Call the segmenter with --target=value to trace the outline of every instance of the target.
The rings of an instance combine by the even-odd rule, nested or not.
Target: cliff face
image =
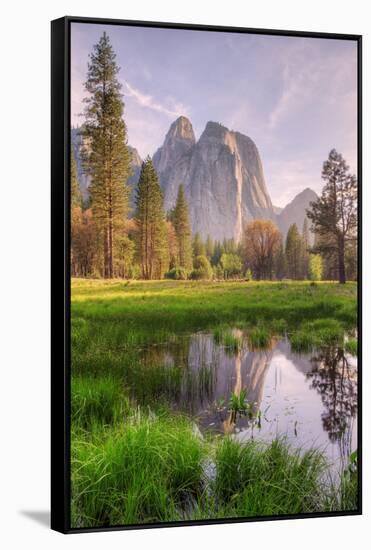
[[[216,240],[231,238],[240,241],[245,224],[254,219],[270,219],[276,223],[285,238],[290,224],[296,223],[300,233],[309,203],[317,198],[315,192],[308,188],[301,192],[283,209],[273,206],[266,186],[262,164],[258,150],[254,142],[248,137],[238,132],[232,131],[218,123],[208,122],[199,140],[196,141],[191,122],[186,117],[182,116],[171,124],[163,144],[153,156],[153,162],[159,176],[164,195],[165,210],[170,210],[175,204],[179,185],[183,184],[188,201],[193,234],[199,232],[204,239],[209,235]],[[139,178],[142,162],[137,150],[129,146],[131,157],[131,174],[128,180],[130,191],[129,205],[130,209],[129,217],[134,216],[135,204],[135,191]],[[89,195],[89,179],[83,174],[80,156],[82,141],[78,128],[73,128],[71,136],[73,149],[77,163],[78,178],[85,201]]]
[[[275,219],[271,201],[266,188],[261,160],[257,148],[251,139],[237,132],[229,131],[226,127],[214,122],[208,122],[205,129],[198,142],[195,142],[193,130],[190,122],[181,116],[170,128],[163,145],[155,154],[153,160],[164,191],[165,209],[174,207],[179,184],[183,183],[189,203],[193,233],[197,231],[205,238],[208,234],[215,239],[233,238],[238,241],[241,239],[242,231],[247,222],[255,218]]]

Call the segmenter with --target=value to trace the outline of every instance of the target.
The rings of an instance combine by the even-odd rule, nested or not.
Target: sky
[[[71,124],[82,125],[84,90],[89,54],[104,31],[108,32],[120,70],[119,75],[125,104],[124,117],[128,131],[128,143],[137,149],[142,158],[155,152],[162,144],[171,123],[180,115],[188,116],[192,124],[198,140],[209,120],[219,122],[230,129],[248,135],[256,143],[262,160],[266,183],[274,205],[283,207],[307,186],[320,193],[322,187],[321,172],[323,162],[333,147],[342,153],[354,174],[357,168],[357,46],[355,41],[326,39],[134,27],[73,23],[71,37]]]

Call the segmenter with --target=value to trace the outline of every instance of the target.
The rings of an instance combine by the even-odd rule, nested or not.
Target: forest
[[[82,162],[85,174],[90,177],[89,198],[84,202],[79,185],[74,154],[71,148],[71,272],[74,277],[97,278],[204,280],[244,279],[249,280],[338,280],[342,283],[357,279],[357,179],[351,174],[343,156],[333,149],[323,164],[322,173],[324,184],[321,196],[311,204],[301,228],[292,223],[285,238],[271,219],[254,219],[244,225],[241,243],[228,238],[217,242],[210,235],[203,239],[197,232],[192,236],[188,203],[183,185],[180,181],[176,203],[170,211],[165,212],[161,183],[149,155],[143,162],[137,187],[132,191],[128,183],[131,170],[121,86],[117,76],[119,69],[107,34],[103,34],[92,55],[85,84],[87,95],[81,134],[84,142]],[[135,208],[130,208],[129,195],[134,192]]]

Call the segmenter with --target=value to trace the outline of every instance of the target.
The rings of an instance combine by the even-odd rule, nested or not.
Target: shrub
[[[185,280],[188,278],[188,274],[187,270],[182,267],[175,267],[165,274],[165,278],[176,280]]]
[[[226,279],[237,276],[241,274],[242,266],[241,258],[236,254],[231,254],[223,253],[220,261],[222,268],[224,272],[224,276]]]
[[[195,258],[194,263],[194,269],[191,274],[191,278],[196,280],[205,279],[212,279],[213,272],[209,261],[207,257],[203,255],[200,255]]]

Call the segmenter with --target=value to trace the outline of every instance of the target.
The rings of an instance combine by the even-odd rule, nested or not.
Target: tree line
[[[71,148],[71,275],[77,277],[132,278],[155,279],[167,278],[180,279],[229,279],[233,278],[262,279],[337,279],[341,282],[357,278],[357,182],[340,154],[333,150],[324,164],[322,174],[325,183],[322,194],[309,208],[302,228],[291,225],[285,239],[271,220],[253,220],[245,226],[241,243],[237,243],[230,239],[215,242],[209,235],[204,241],[199,234],[192,235],[188,205],[183,185],[179,185],[176,203],[171,212],[165,212],[163,196],[159,179],[150,156],[143,163],[135,193],[135,211],[133,217],[129,217],[129,197],[130,155],[127,143],[127,131],[123,116],[124,107],[115,56],[107,33],[103,34],[90,55],[85,89],[87,93],[85,100],[84,123],[81,129],[83,143],[81,158],[83,170],[89,177],[89,200],[84,204],[78,182],[76,160]],[[314,231],[314,244],[310,246],[310,230]]]

